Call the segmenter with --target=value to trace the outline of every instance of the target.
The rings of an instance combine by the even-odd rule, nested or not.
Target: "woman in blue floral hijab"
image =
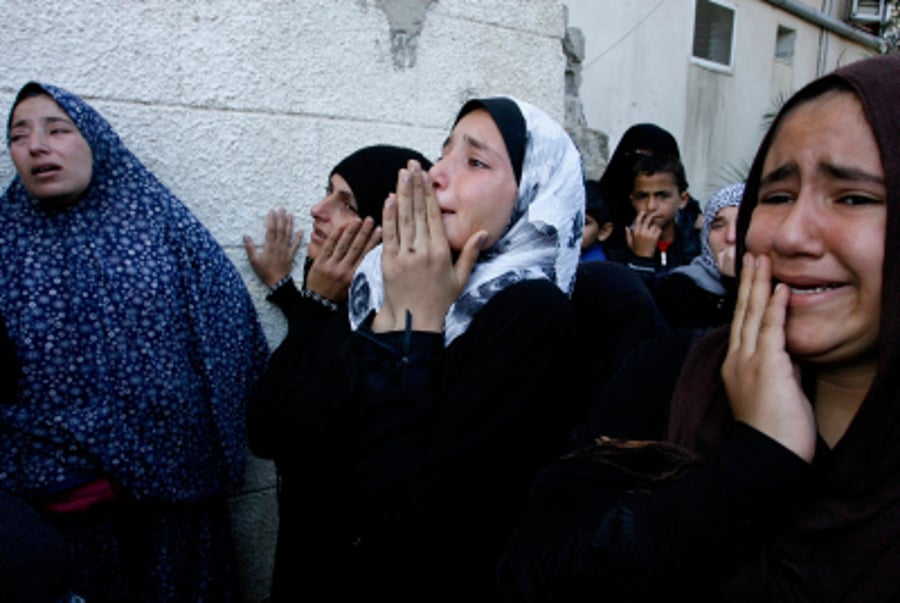
[[[106,120],[83,100],[54,86],[29,83],[19,92],[7,123],[9,150],[18,173],[0,199],[0,309],[21,367],[16,397],[0,402],[0,488],[28,498],[67,539],[77,570],[75,591],[88,600],[226,600],[236,597],[225,492],[242,478],[245,450],[245,400],[261,372],[268,351],[252,302],[238,273],[211,235],[180,201],[129,152]]]

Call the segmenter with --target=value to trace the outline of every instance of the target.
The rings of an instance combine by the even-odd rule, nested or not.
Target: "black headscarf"
[[[389,193],[394,191],[399,170],[406,167],[410,159],[417,160],[426,172],[433,164],[419,152],[409,148],[386,145],[374,145],[359,149],[342,160],[333,169],[328,177],[337,173],[345,179],[350,187],[357,202],[358,212],[361,217],[372,216],[376,225],[381,225],[383,204]]]

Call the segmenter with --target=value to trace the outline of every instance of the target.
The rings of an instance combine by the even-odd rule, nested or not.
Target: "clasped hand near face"
[[[375,226],[372,217],[367,217],[364,221],[357,218],[344,225],[333,229],[312,264],[306,278],[305,287],[336,303],[342,303],[347,299],[350,284],[354,273],[365,254],[380,242],[381,229]],[[265,239],[262,250],[257,252],[253,241],[248,235],[243,238],[249,262],[257,275],[268,287],[272,287],[292,271],[295,257],[301,244],[302,230],[293,231],[293,215],[281,208],[269,212]]]
[[[626,236],[628,245],[634,254],[640,257],[651,258],[655,257],[658,243],[662,234],[662,229],[656,222],[657,212],[639,211],[631,226],[626,227]]]
[[[415,161],[410,161],[407,168],[399,171],[396,193],[390,195],[384,206],[382,268],[384,287],[384,301],[372,324],[373,332],[403,331],[406,326],[406,313],[410,312],[413,331],[442,332],[445,315],[465,286],[488,231],[480,230],[471,234],[455,261],[445,233],[442,216],[430,178]]]
[[[786,350],[785,324],[791,291],[785,284],[779,283],[772,292],[772,267],[770,258],[764,255],[756,257],[749,253],[744,256],[739,292],[731,328],[728,352],[721,371],[728,397],[735,419],[744,422],[777,441],[807,462],[811,462],[815,452],[817,429],[813,409],[801,386],[799,367]]]
[[[374,225],[374,220],[367,216],[364,220],[356,219],[347,224],[334,229],[328,237],[318,256],[314,260],[306,279],[306,288],[338,303],[346,301],[354,273],[365,255],[379,243],[381,236],[381,228]]]

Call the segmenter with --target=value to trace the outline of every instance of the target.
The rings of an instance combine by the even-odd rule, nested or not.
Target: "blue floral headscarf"
[[[62,490],[108,475],[136,498],[169,502],[195,500],[223,490],[241,480],[245,455],[245,401],[263,368],[268,350],[252,301],[238,272],[205,227],[124,145],[107,121],[83,100],[57,87],[39,84],[74,121],[93,153],[93,178],[83,197],[67,209],[47,209],[34,202],[17,175],[0,199],[0,310],[16,349],[22,372],[16,399],[0,402],[0,488],[30,496]]]

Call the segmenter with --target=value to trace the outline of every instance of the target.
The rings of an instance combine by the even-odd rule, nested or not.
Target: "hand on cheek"
[[[801,388],[799,367],[786,351],[785,324],[790,291],[784,284],[778,284],[773,293],[770,259],[765,256],[755,257],[748,253],[744,257],[738,297],[731,329],[728,352],[721,371],[726,390],[735,419],[746,423],[772,438],[809,463],[814,457],[817,430],[812,407]]]
[[[374,226],[374,220],[369,216],[362,220],[356,220],[345,227],[334,229],[326,241],[318,256],[310,268],[306,283],[307,288],[335,302],[342,302],[346,300],[354,272],[363,258],[380,240],[382,228]]]

